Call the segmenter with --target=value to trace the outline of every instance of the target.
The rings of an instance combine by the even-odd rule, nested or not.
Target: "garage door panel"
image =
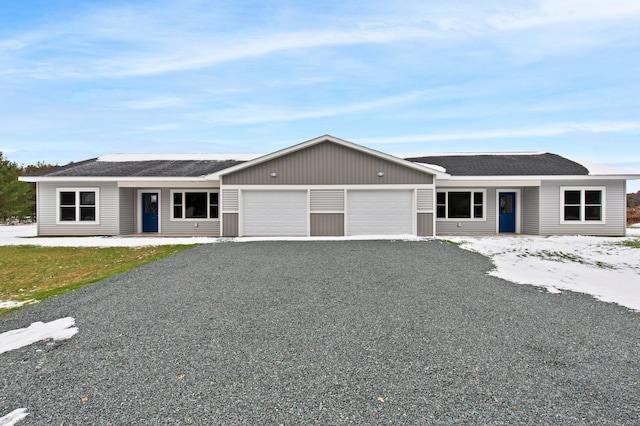
[[[307,191],[243,191],[242,202],[243,235],[248,236],[306,236],[308,223],[307,200]]]
[[[347,231],[349,235],[389,235],[414,234],[413,219],[413,190],[374,190],[368,191],[350,190],[348,194],[347,204],[348,208],[347,221]]]

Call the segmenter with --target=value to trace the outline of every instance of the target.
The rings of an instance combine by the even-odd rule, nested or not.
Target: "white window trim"
[[[436,221],[443,222],[483,222],[487,221],[487,192],[486,188],[481,189],[475,188],[448,188],[445,190],[435,188],[434,195],[435,199],[434,202],[434,216],[436,216]],[[483,193],[483,218],[448,218],[448,202],[449,192],[471,192],[471,214],[473,214],[474,205],[473,200],[473,193]],[[446,194],[445,205],[445,218],[441,218],[437,217],[438,206],[437,199],[437,194],[443,192]]]
[[[58,187],[56,190],[56,224],[61,225],[83,226],[92,225],[100,225],[100,189],[96,187],[71,187],[67,188],[63,187]],[[62,221],[60,215],[61,206],[60,201],[60,192],[75,192],[76,194],[75,198],[76,202],[75,207],[76,213],[76,217],[74,221]],[[80,221],[80,192],[95,192],[95,221]]]
[[[560,223],[568,225],[601,225],[606,224],[606,186],[560,186]],[[581,220],[564,220],[565,204],[565,191],[581,191],[581,201],[580,208]],[[585,191],[601,191],[602,195],[601,200],[601,220],[585,220],[585,205],[586,207]]]
[[[184,189],[174,189],[170,190],[170,221],[181,222],[197,222],[208,221],[212,222],[219,221],[222,215],[220,190],[216,188],[215,190],[203,188],[192,189],[186,188]],[[211,193],[218,193],[218,218],[174,218],[174,193],[179,193],[183,194],[183,204],[185,199],[184,194],[189,192],[198,193],[207,193],[207,216],[209,216],[210,198]],[[184,213],[184,203],[183,205],[183,215]]]

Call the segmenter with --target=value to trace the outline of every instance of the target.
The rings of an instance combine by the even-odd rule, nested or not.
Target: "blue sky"
[[[110,153],[267,153],[326,133],[389,153],[422,153],[472,151],[548,151],[574,158],[640,171],[640,4],[637,0],[443,1],[243,1],[141,1],[24,0],[0,2],[0,148],[10,160],[25,164],[40,161],[63,164]],[[633,182],[628,189],[640,190],[640,181]]]

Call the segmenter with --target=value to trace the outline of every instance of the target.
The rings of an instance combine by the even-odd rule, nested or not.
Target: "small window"
[[[448,192],[448,218],[471,218],[471,192]]]
[[[446,195],[448,195],[444,192],[438,192],[437,195],[437,218],[446,218]]]
[[[444,192],[438,192],[436,198],[436,217],[442,219],[477,219],[482,220],[484,217],[485,191],[446,191]]]
[[[209,204],[209,217],[212,218],[218,218],[219,216],[219,193],[210,193],[209,195],[210,199]]]
[[[199,192],[193,191],[177,192],[172,192],[172,209],[173,215],[172,219],[215,219],[219,218],[219,192]]]
[[[579,223],[588,222],[604,222],[604,188],[593,189],[571,188],[561,188],[561,198],[562,204],[561,208],[562,214],[562,222],[569,223],[575,222]]]
[[[58,222],[97,222],[97,211],[98,189],[89,189],[75,190],[62,189],[58,191]]]

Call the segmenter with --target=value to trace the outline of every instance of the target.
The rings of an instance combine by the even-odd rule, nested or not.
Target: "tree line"
[[[0,151],[0,223],[6,223],[30,221],[36,221],[36,211],[35,207],[36,199],[36,193],[35,184],[26,182],[19,181],[18,177],[22,175],[35,172],[58,166],[40,162],[34,165],[23,166],[11,161]]]

